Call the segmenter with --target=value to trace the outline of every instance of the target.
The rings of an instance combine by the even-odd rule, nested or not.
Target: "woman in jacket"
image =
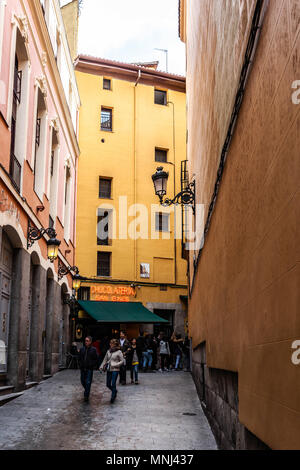
[[[111,399],[111,403],[114,403],[117,393],[116,384],[118,375],[121,367],[124,363],[124,358],[122,353],[120,349],[119,342],[117,339],[112,339],[110,342],[110,348],[107,352],[103,361],[99,369],[100,371],[107,370],[107,387],[112,391]]]

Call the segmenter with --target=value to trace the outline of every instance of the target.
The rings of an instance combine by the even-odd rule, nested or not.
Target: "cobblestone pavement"
[[[141,449],[158,450],[180,450],[217,449],[216,443],[201,407],[191,375],[183,372],[155,373],[139,374],[140,385],[118,386],[118,396],[114,404],[110,404],[110,392],[105,386],[105,375],[95,371],[89,404],[83,401],[83,390],[79,378],[79,370],[65,370],[27,391],[20,397],[0,408],[0,449],[59,450],[63,449],[98,450],[124,450]]]

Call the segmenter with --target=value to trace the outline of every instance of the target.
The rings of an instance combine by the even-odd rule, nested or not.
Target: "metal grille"
[[[167,162],[167,150],[160,149],[156,148],[155,151],[155,161],[160,162]]]
[[[111,255],[111,253],[109,252],[98,252],[97,255],[97,276],[110,276]]]
[[[99,198],[111,199],[111,179],[103,178],[100,177],[99,180]]]

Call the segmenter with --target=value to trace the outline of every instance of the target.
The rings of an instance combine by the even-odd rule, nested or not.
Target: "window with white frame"
[[[46,103],[43,93],[38,86],[37,93],[37,105],[35,122],[34,143],[34,189],[41,201],[43,200],[45,173],[46,138],[47,128]]]
[[[71,171],[70,166],[71,165],[67,164],[65,170],[65,183],[64,204],[64,237],[67,242],[70,238],[70,225],[71,219],[70,221],[71,213]]]
[[[11,136],[10,159],[10,167],[9,171],[11,180],[15,188],[19,191],[21,190],[21,176],[23,163],[26,157],[28,116],[29,92],[29,59],[24,40],[18,28],[16,28],[16,46],[13,66],[12,81],[12,91],[11,95],[12,99],[11,108]]]
[[[57,203],[58,181],[59,159],[59,150],[58,133],[53,127],[52,131],[52,135],[50,157],[50,166],[49,170],[50,182],[49,186],[50,188],[49,194],[50,208],[50,215],[55,224],[56,217],[57,213]]]

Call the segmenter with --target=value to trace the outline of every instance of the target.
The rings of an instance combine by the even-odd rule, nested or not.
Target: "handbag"
[[[112,354],[110,358],[103,367],[102,370],[103,368],[103,372],[107,372],[108,368],[109,365],[112,357]]]

